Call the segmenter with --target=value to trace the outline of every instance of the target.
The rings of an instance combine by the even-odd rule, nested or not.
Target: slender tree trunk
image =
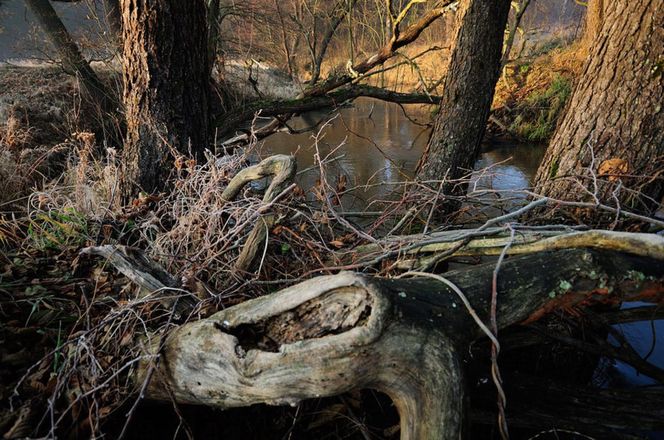
[[[335,12],[327,30],[321,40],[320,44],[317,48],[317,52],[312,69],[311,85],[315,83],[320,79],[321,68],[330,43],[337,29],[356,2],[356,0],[350,0],[350,4],[345,4],[345,1],[339,1],[335,6]]]
[[[664,92],[664,26],[664,10],[660,0],[615,0],[608,4],[600,34],[596,39],[583,73],[575,88],[567,110],[554,135],[536,177],[536,191],[552,198],[594,201],[593,194],[601,201],[649,211],[654,209],[664,193],[664,186],[661,175],[664,164],[664,109],[661,102]]]
[[[120,12],[120,7],[119,0],[103,0],[105,19],[107,22],[113,39],[121,49],[122,35],[122,18]]]
[[[292,64],[292,55],[290,50],[287,30],[284,19],[284,15],[281,9],[279,0],[273,0],[276,11],[279,19],[282,41],[282,45],[284,53],[285,61],[285,67],[287,68],[289,77],[292,80],[294,77],[294,70]]]
[[[179,0],[121,0],[124,41],[123,73],[127,126],[127,138],[123,154],[122,195],[126,200],[141,190],[150,193],[162,189],[171,171],[174,157],[191,153],[200,158],[208,144],[210,88],[206,9],[204,0],[183,1]]]
[[[86,61],[52,6],[48,0],[26,0],[27,5],[35,16],[40,26],[53,46],[59,53],[64,69],[80,78],[82,84],[91,100],[103,109],[112,109],[113,96]]]
[[[487,2],[479,0],[464,0],[457,14],[455,43],[444,82],[439,113],[418,171],[418,178],[425,180],[441,179],[447,174],[448,179],[455,179],[460,177],[472,168],[477,157],[488,117],[496,83],[500,72],[503,36],[510,6],[510,0],[498,0]]]
[[[514,12],[512,19],[509,24],[506,41],[505,42],[501,64],[504,67],[510,60],[510,55],[515,39],[516,34],[519,29],[520,24],[524,14],[532,0],[521,0],[514,3],[513,2]]]

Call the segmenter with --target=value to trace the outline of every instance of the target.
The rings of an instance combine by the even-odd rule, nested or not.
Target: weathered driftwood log
[[[227,408],[263,403],[274,404],[294,404],[303,399],[334,395],[358,388],[373,388],[384,392],[392,398],[401,416],[401,439],[456,439],[464,436],[465,416],[462,358],[469,344],[482,334],[453,288],[433,279],[383,279],[344,273],[338,275],[315,278],[271,295],[251,300],[218,313],[209,318],[181,326],[152,348],[153,352],[161,347],[159,364],[143,365],[137,373],[136,380],[152,379],[146,389],[146,397]],[[509,258],[501,266],[497,282],[499,327],[536,320],[548,312],[567,306],[638,299],[660,302],[664,301],[664,267],[658,257],[628,255],[613,251],[574,249],[539,253]],[[444,275],[463,293],[482,320],[488,320],[494,264],[486,264]]]
[[[380,242],[361,246],[355,249],[355,259],[374,261],[392,253],[398,261],[395,267],[403,269],[424,266],[440,254],[445,253],[456,256],[498,256],[504,251],[509,255],[518,255],[558,249],[579,248],[587,248],[611,250],[660,259],[664,260],[664,239],[654,234],[636,233],[603,230],[571,231],[567,229],[530,229],[518,230],[513,239],[502,227],[494,227],[483,230],[473,229],[446,231],[425,236],[416,235],[388,237]],[[397,248],[398,252],[391,252],[391,248]]]
[[[148,258],[139,250],[131,247],[118,245],[105,245],[101,246],[84,248],[79,252],[84,255],[95,255],[104,257],[107,261],[121,273],[141,288],[137,296],[138,300],[151,295],[158,295],[162,304],[167,307],[174,307],[174,317],[175,321],[188,317],[195,309],[198,299],[192,294],[182,290],[182,283],[167,272],[160,266]]]

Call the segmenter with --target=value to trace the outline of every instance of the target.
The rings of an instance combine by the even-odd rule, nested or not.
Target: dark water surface
[[[310,132],[299,134],[278,133],[266,139],[264,145],[265,153],[295,154],[299,170],[305,170],[314,166],[314,156],[318,151],[321,157],[338,158],[328,165],[329,181],[334,182],[339,175],[346,175],[348,187],[358,186],[353,198],[344,199],[345,209],[356,210],[365,208],[368,201],[392,197],[397,183],[411,179],[428,139],[430,129],[415,122],[423,123],[430,119],[430,106],[408,106],[405,113],[399,105],[370,99],[358,99],[353,106],[342,108],[338,113],[330,114],[324,111],[312,112],[295,119],[291,125],[295,130],[314,125],[320,121],[334,118],[329,124],[321,128],[317,143]],[[481,156],[474,169],[491,168],[483,173],[475,173],[472,189],[520,190],[529,186],[544,153],[545,147],[540,145],[518,144],[490,144],[484,146]],[[300,181],[304,189],[311,188],[319,177],[318,169],[300,174]]]

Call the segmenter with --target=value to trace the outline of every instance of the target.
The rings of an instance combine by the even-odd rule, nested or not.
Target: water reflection
[[[352,107],[343,108],[333,116],[324,111],[311,112],[293,120],[292,128],[300,129],[314,125],[322,119],[334,117],[333,121],[322,130],[317,143],[318,151],[322,158],[341,157],[328,166],[332,175],[345,175],[350,186],[369,185],[354,191],[353,196],[344,200],[346,209],[361,209],[370,200],[389,198],[394,190],[392,183],[399,182],[412,178],[431,131],[421,124],[429,119],[429,106],[407,106],[408,116],[400,105],[369,99],[358,99]],[[543,147],[535,145],[501,145],[486,145],[474,169],[490,168],[490,173],[476,173],[471,188],[504,190],[525,188],[529,186],[544,153]],[[295,154],[298,161],[298,170],[303,170],[313,166],[316,147],[312,133],[295,134],[279,133],[267,138],[264,145],[265,153]],[[306,189],[315,185],[318,175],[316,170],[300,175],[300,183]]]

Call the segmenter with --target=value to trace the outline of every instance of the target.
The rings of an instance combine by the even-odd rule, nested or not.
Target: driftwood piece
[[[296,171],[296,162],[294,157],[289,155],[275,155],[267,158],[255,165],[243,169],[234,176],[222,194],[222,198],[227,201],[233,200],[239,193],[245,185],[252,181],[259,180],[266,177],[272,176],[272,180],[265,192],[263,199],[264,204],[273,203],[279,195],[294,178]],[[248,271],[255,260],[259,250],[263,246],[269,230],[276,224],[277,219],[275,215],[271,213],[259,217],[254,227],[250,233],[235,263],[233,270],[235,274],[239,275]]]
[[[372,388],[389,391],[402,417],[401,427],[404,439],[459,438],[462,431],[463,402],[462,371],[454,345],[441,333],[433,329],[426,334],[411,325],[400,325],[392,321],[391,301],[363,277],[349,273],[313,279],[265,298],[246,302],[207,319],[183,326],[169,337],[164,347],[157,377],[166,381],[167,387],[154,380],[147,389],[146,397],[169,400],[171,392],[177,401],[227,408],[263,403],[277,405],[296,404],[302,399],[339,394],[357,388]],[[242,338],[242,330],[263,328],[266,322],[288,314],[299,315],[298,308],[316,306],[321,297],[347,295],[355,298],[356,308],[345,313],[334,305],[319,309],[317,321],[327,323],[336,318],[336,327],[343,328],[350,324],[348,317],[360,317],[348,330],[309,337],[306,331],[299,334],[301,339],[281,344],[269,351],[255,347],[255,340]],[[287,329],[283,339],[292,341],[291,331]],[[271,334],[273,338],[281,339],[280,335]]]
[[[83,248],[80,253],[86,255],[94,255],[103,257],[114,267],[133,282],[140,286],[143,290],[141,296],[145,296],[158,290],[170,287],[175,288],[180,287],[180,284],[175,278],[154,262],[148,258],[138,249],[120,245],[105,245],[101,246]]]
[[[580,248],[587,248],[618,251],[653,258],[664,259],[664,237],[652,234],[623,232],[602,230],[577,231],[563,230],[519,230],[512,240],[509,233],[505,233],[503,228],[493,228],[479,232],[475,229],[447,231],[426,236],[400,236],[387,238],[380,243],[361,246],[356,249],[361,258],[381,253],[386,248],[397,247],[402,249],[400,258],[396,267],[403,269],[427,265],[428,260],[435,259],[439,253],[451,252],[455,256],[498,256],[507,246],[506,255],[520,255],[559,249]]]
[[[464,397],[462,357],[469,343],[483,335],[451,287],[432,279],[379,279],[348,273],[309,280],[271,295],[251,300],[218,313],[209,318],[181,326],[152,348],[163,347],[158,365],[142,365],[135,378],[140,382],[154,369],[156,373],[146,390],[146,397],[227,408],[252,405],[256,403],[295,404],[303,399],[334,395],[358,388],[374,388],[390,395],[401,415],[401,439],[457,439],[464,436]],[[500,328],[517,323],[531,322],[558,308],[640,299],[656,302],[664,301],[664,267],[660,259],[602,250],[559,250],[509,258],[502,264],[498,281],[498,324]],[[445,276],[463,292],[481,319],[487,321],[494,264],[484,264],[473,268],[449,273]]]
[[[173,307],[176,321],[192,312],[198,300],[192,295],[181,289],[182,285],[179,281],[167,272],[163,268],[147,257],[139,249],[118,245],[102,245],[104,246],[88,247],[81,250],[79,254],[101,256],[121,273],[141,288],[137,298],[142,299],[156,293],[160,296],[159,302],[166,307]]]

